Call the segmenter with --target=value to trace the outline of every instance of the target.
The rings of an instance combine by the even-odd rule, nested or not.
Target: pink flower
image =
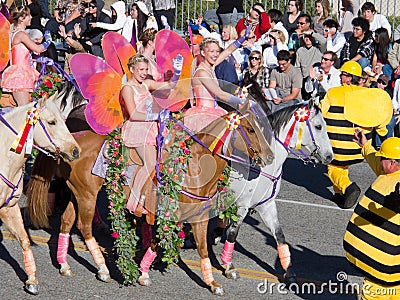
[[[184,239],[185,237],[185,233],[182,229],[178,234],[178,236],[180,239]]]
[[[171,215],[170,211],[169,213],[168,211],[165,215],[166,218],[169,218]]]
[[[174,175],[173,178],[174,181],[178,181],[179,178],[178,175]]]
[[[167,174],[171,174],[173,172],[173,168],[171,167],[170,167],[167,172],[169,173]]]
[[[127,175],[127,173],[124,169],[124,171],[122,171],[121,176],[123,177]]]
[[[178,221],[177,226],[181,228],[182,227],[182,223],[180,221],[179,223]]]
[[[119,236],[118,232],[114,232],[110,235],[114,238],[117,239]]]
[[[173,159],[173,162],[176,163],[180,160],[176,157],[176,158]]]
[[[165,226],[164,224],[163,231],[165,231],[165,232],[169,230],[169,228],[166,224]]]
[[[190,154],[190,152],[188,148],[185,148],[184,150],[184,154],[186,154],[186,155]]]
[[[111,201],[110,200],[109,207],[114,207],[116,205]]]

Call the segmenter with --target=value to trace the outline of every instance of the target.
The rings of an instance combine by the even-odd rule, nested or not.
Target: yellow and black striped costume
[[[353,141],[355,128],[361,128],[369,141],[372,137],[372,131],[374,127],[362,126],[346,119],[346,113],[353,112],[353,116],[360,107],[357,105],[352,106],[351,97],[351,93],[369,89],[353,85],[345,85],[330,89],[321,103],[321,109],[327,125],[327,130],[332,146],[334,154],[334,158],[328,167],[328,175],[333,184],[335,193],[344,193],[346,189],[351,183],[348,174],[348,166],[364,161],[361,152],[361,148]],[[380,136],[385,136],[387,133],[386,126],[387,122],[374,128]],[[374,104],[367,109],[370,109],[371,117],[371,121],[374,117]],[[371,89],[371,96],[373,96],[373,91],[377,89]],[[368,98],[363,105],[368,105]],[[390,111],[391,109],[391,101],[390,103]]]
[[[365,154],[368,162],[378,176],[357,205],[351,218],[348,224],[344,239],[344,248],[348,261],[359,270],[364,273],[366,277],[375,282],[387,285],[396,285],[400,284],[400,211],[391,204],[385,201],[385,197],[395,190],[395,186],[400,180],[400,171],[389,174],[382,174],[379,157],[375,157],[375,151],[369,142],[363,148],[363,154]]]

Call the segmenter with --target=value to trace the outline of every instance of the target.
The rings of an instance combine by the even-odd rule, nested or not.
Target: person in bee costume
[[[378,152],[373,148],[361,130],[356,129],[355,141],[362,147],[362,154],[378,177],[367,190],[356,207],[347,226],[343,244],[346,257],[350,264],[365,275],[361,299],[366,300],[373,299],[398,300],[400,296],[400,207],[400,138],[392,137],[385,140]]]
[[[386,124],[390,121],[392,113],[392,108],[391,99],[385,91],[374,88],[366,88],[357,86],[358,81],[362,74],[362,70],[359,64],[354,61],[348,61],[342,66],[340,75],[342,86],[329,89],[326,95],[320,104],[321,109],[327,125],[327,130],[333,149],[334,155],[334,159],[328,166],[328,176],[333,184],[334,194],[333,200],[338,204],[338,206],[345,209],[353,207],[357,201],[361,191],[359,187],[356,183],[350,181],[348,173],[349,166],[363,161],[363,157],[361,153],[361,147],[353,141],[354,133],[356,128],[362,129],[365,133],[368,140],[372,139],[372,131],[375,128],[377,134],[384,139],[387,134]]]

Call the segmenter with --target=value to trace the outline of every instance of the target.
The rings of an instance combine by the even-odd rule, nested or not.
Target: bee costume
[[[384,90],[375,88],[366,88],[350,84],[350,85],[345,84],[341,86],[329,89],[320,106],[327,125],[327,130],[332,146],[334,154],[334,159],[328,166],[328,176],[333,184],[335,195],[341,197],[341,208],[349,208],[354,206],[361,192],[360,188],[356,184],[351,182],[349,178],[348,171],[349,166],[363,161],[363,157],[361,153],[361,148],[353,141],[355,128],[359,128],[363,130],[368,140],[372,139],[372,132],[374,128],[379,136],[387,136],[387,131],[386,126],[389,122],[392,116],[392,105],[390,97]],[[362,71],[360,66],[357,62],[349,61],[342,66],[341,71],[351,75],[360,76]]]

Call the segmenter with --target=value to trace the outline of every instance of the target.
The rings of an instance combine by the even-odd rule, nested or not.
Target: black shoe
[[[342,208],[344,201],[344,197],[343,195],[339,193],[335,193],[332,197],[332,199],[331,199],[335,204],[341,208]]]
[[[347,187],[343,196],[345,196],[344,197],[343,207],[341,208],[347,209],[351,208],[356,204],[359,197],[361,193],[361,190],[356,183],[352,183],[351,185]]]

